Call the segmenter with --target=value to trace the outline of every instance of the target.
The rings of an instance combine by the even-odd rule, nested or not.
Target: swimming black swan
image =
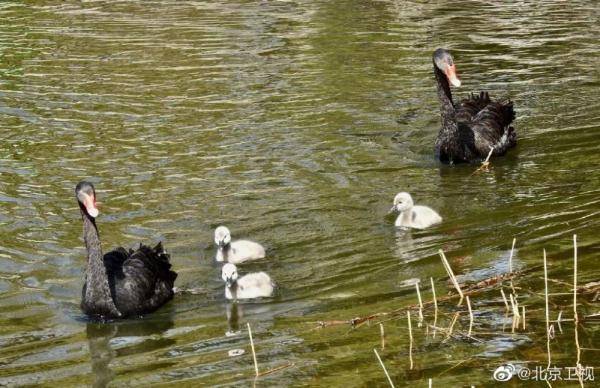
[[[129,250],[119,247],[103,256],[99,235],[95,220],[99,213],[96,207],[95,189],[91,183],[83,181],[77,184],[75,191],[83,219],[83,234],[87,252],[87,264],[82,296],[81,307],[84,313],[88,315],[103,318],[119,318],[152,312],[173,298],[173,287],[177,274],[170,270],[169,255],[164,251],[160,241],[154,249],[141,244],[137,251]]]
[[[508,149],[516,145],[516,131],[510,125],[515,116],[511,100],[501,101],[491,101],[487,92],[482,92],[477,96],[472,94],[469,98],[462,100],[457,106],[453,103],[449,83],[458,88],[462,82],[457,78],[455,65],[452,57],[447,50],[439,48],[433,54],[433,62],[434,72],[437,82],[437,91],[441,106],[441,119],[442,127],[437,138],[435,146],[436,155],[442,162],[449,163],[470,162],[484,160],[493,146],[493,156],[504,155]]]

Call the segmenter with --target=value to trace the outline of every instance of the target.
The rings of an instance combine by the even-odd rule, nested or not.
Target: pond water
[[[591,1],[545,1],[514,2],[312,1],[201,2],[197,1],[4,1],[0,9],[0,385],[251,385],[254,371],[245,323],[252,326],[260,371],[284,367],[258,379],[257,385],[359,386],[388,384],[372,348],[377,348],[396,385],[443,386],[493,386],[492,372],[505,362],[533,368],[547,365],[542,249],[548,250],[550,285],[550,319],[572,319],[572,234],[579,235],[579,284],[599,280],[600,245],[600,72],[598,3]],[[187,290],[153,315],[112,324],[89,323],[79,309],[85,262],[80,216],[72,189],[83,178],[96,183],[101,214],[98,221],[104,249],[163,241],[179,274],[176,285]],[[452,50],[463,85],[455,96],[482,89],[514,100],[519,144],[503,158],[493,159],[490,172],[475,173],[476,165],[444,166],[433,159],[433,145],[440,125],[430,54],[437,46]],[[434,280],[439,299],[451,289],[437,251],[443,249],[460,281],[479,281],[506,273],[513,238],[517,239],[513,260],[515,268],[526,272],[512,280],[520,305],[526,306],[526,328],[512,333],[498,286],[472,295],[475,340],[433,332],[434,311],[429,303],[424,311],[425,324],[419,328],[414,308],[411,370],[406,312],[377,317],[355,328],[341,321],[402,309],[417,303],[414,282],[419,279],[424,300],[431,301],[430,278]],[[219,224],[228,225],[234,237],[258,240],[268,248],[268,258],[239,268],[243,272],[266,270],[279,285],[275,298],[238,304],[226,302],[212,235]],[[426,231],[397,231],[386,213],[398,191],[409,191],[417,202],[439,210],[444,224]],[[573,322],[563,322],[551,342],[552,365],[563,368],[576,365]],[[578,326],[581,365],[598,367],[599,326],[587,320]],[[449,328],[455,311],[461,312],[453,330],[464,334],[470,324],[466,308],[454,299],[440,303],[436,326]],[[580,295],[580,316],[597,313],[600,305],[590,296]],[[385,347],[381,349],[379,321],[384,321]],[[244,348],[244,354],[230,358],[229,351]]]

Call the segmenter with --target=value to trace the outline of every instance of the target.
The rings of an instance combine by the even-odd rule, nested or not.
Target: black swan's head
[[[461,84],[461,81],[457,77],[456,72],[456,68],[452,57],[448,50],[439,48],[433,52],[433,60],[434,64],[441,72],[445,74],[450,84],[458,88]]]
[[[85,181],[80,181],[77,185],[75,189],[75,194],[81,209],[85,211],[90,217],[94,218],[98,216],[99,212],[96,206],[96,199],[95,190],[93,184],[89,182]]]
[[[230,263],[226,263],[222,268],[222,278],[225,283],[226,283],[227,287],[231,287],[237,281],[238,277],[237,268],[234,264]]]

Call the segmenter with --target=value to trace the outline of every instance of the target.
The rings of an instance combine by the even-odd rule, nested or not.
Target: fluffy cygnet
[[[265,258],[265,251],[264,247],[257,243],[246,240],[231,241],[231,235],[229,229],[224,226],[219,226],[215,231],[215,242],[218,247],[216,258],[217,261],[225,261],[231,263],[238,264],[250,260]]]
[[[222,280],[226,283],[225,292],[226,298],[230,300],[243,299],[247,299],[272,296],[274,289],[274,284],[269,276],[263,272],[252,273],[239,277],[236,266],[231,263],[225,263],[222,268]]]
[[[401,212],[395,222],[395,226],[400,227],[423,229],[442,222],[442,218],[437,212],[430,208],[425,206],[414,205],[412,198],[407,192],[401,192],[395,196],[391,211],[395,210]]]

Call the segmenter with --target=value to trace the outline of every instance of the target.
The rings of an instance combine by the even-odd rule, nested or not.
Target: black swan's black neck
[[[446,76],[434,63],[434,72],[437,82],[437,91],[438,97],[440,104],[442,123],[443,128],[449,127],[451,124],[455,124],[455,109],[452,100],[452,96],[448,80]]]
[[[82,309],[88,314],[93,315],[113,317],[120,315],[114,303],[110,290],[106,269],[104,262],[99,235],[94,218],[90,217],[83,208],[81,210],[83,222],[83,232],[87,255],[87,261],[84,292],[82,296]]]
[[[435,150],[437,158],[443,162],[453,163],[458,156],[462,153],[462,147],[459,140],[460,137],[456,120],[456,114],[452,99],[449,82],[446,76],[434,63],[434,72],[437,82],[437,92],[440,103],[441,124],[441,128],[436,141]]]

